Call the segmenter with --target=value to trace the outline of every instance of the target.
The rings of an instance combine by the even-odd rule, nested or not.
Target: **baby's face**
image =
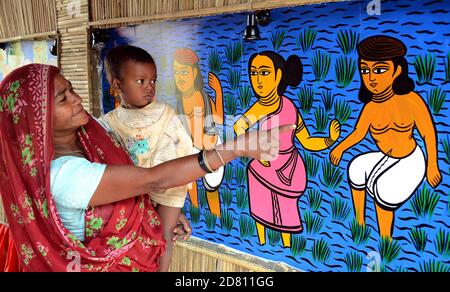
[[[157,72],[155,64],[143,63],[128,61],[122,65],[121,71],[120,91],[122,107],[131,108],[141,108],[146,106],[155,100],[156,92],[156,88]]]

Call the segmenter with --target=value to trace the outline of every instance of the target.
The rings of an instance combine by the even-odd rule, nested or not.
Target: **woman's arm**
[[[90,201],[90,206],[95,206],[107,204],[119,201],[147,193],[153,193],[180,186],[185,185],[205,175],[206,174],[199,165],[198,158],[198,154],[189,156],[166,162],[152,168],[142,168],[128,165],[116,166],[107,166],[107,167],[98,187]],[[245,156],[257,159],[271,160],[275,158],[278,153],[279,146],[278,139],[271,131],[253,131],[217,147],[218,152],[225,163],[226,163],[240,156]],[[222,161],[219,156],[215,151],[207,151],[206,156],[208,162],[212,169],[217,169],[222,165]],[[285,131],[292,130],[292,126],[284,126],[274,130]]]
[[[340,125],[337,120],[333,120],[330,125],[330,137],[311,137],[305,123],[304,122],[299,112],[298,117],[298,122],[296,132],[296,136],[297,138],[304,148],[310,151],[321,151],[330,147],[336,142],[340,135]]]
[[[366,105],[363,109],[358,119],[357,123],[353,132],[348,136],[331,151],[330,156],[331,162],[335,165],[339,164],[343,154],[345,151],[363,140],[367,134],[369,130],[370,124],[370,116]]]
[[[425,143],[426,150],[427,154],[427,179],[432,187],[437,187],[440,183],[442,179],[442,176],[438,167],[437,146],[437,139],[435,127],[432,118],[431,114],[427,106],[421,97],[417,93],[412,93],[411,96],[413,104],[415,116],[415,123],[418,130]]]

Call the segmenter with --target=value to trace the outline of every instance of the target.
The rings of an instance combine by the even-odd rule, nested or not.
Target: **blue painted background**
[[[443,183],[434,191],[439,197],[439,201],[431,217],[420,218],[413,212],[410,199],[396,213],[394,238],[401,250],[392,262],[382,261],[382,269],[386,271],[415,271],[426,270],[426,266],[432,262],[436,268],[441,264],[444,269],[450,267],[450,229],[449,210],[450,174],[448,153],[444,153],[444,141],[449,141],[450,133],[449,110],[450,84],[445,82],[444,61],[450,51],[450,6],[448,1],[414,0],[398,1],[382,1],[382,15],[369,16],[366,12],[367,1],[342,2],[272,10],[272,21],[268,27],[260,27],[263,40],[243,43],[242,36],[246,21],[246,14],[230,14],[176,21],[168,21],[113,30],[107,48],[122,43],[128,43],[145,48],[153,55],[157,62],[159,78],[158,99],[175,106],[174,87],[172,72],[172,55],[177,47],[188,47],[194,49],[200,57],[203,77],[209,72],[208,55],[216,48],[222,57],[223,65],[219,77],[223,85],[225,114],[229,106],[228,98],[236,98],[237,106],[236,117],[228,119],[226,133],[232,133],[233,122],[248,108],[242,108],[239,98],[239,90],[250,85],[247,67],[249,56],[255,52],[266,50],[275,50],[270,39],[273,32],[284,31],[287,35],[278,51],[286,58],[293,54],[299,55],[304,65],[303,81],[298,88],[288,88],[286,94],[301,111],[301,105],[297,94],[303,86],[308,86],[315,90],[314,108],[307,114],[301,112],[311,134],[325,134],[316,131],[315,111],[323,106],[320,93],[325,90],[331,90],[335,100],[344,102],[351,106],[352,114],[342,126],[342,137],[346,137],[352,130],[362,106],[357,97],[360,83],[358,71],[347,88],[337,87],[335,69],[336,59],[344,55],[337,43],[337,36],[340,30],[351,30],[359,34],[361,40],[371,35],[382,34],[397,37],[408,46],[407,59],[410,65],[410,77],[417,81],[417,76],[413,63],[416,56],[430,54],[436,59],[436,70],[431,84],[416,85],[416,91],[426,100],[432,87],[440,87],[447,95],[441,111],[433,116],[438,134],[439,165],[443,175]],[[324,223],[316,234],[305,232],[295,236],[297,241],[306,240],[306,247],[299,255],[283,247],[278,234],[274,233],[264,246],[259,245],[255,229],[252,236],[242,236],[239,221],[250,219],[248,206],[245,202],[247,191],[247,180],[238,176],[238,172],[245,172],[247,160],[236,160],[228,166],[228,175],[220,189],[223,216],[231,216],[234,223],[230,232],[223,229],[220,219],[208,227],[206,218],[210,217],[203,188],[199,191],[202,195],[199,222],[193,218],[189,198],[186,203],[185,212],[192,221],[195,236],[270,260],[284,262],[294,267],[308,271],[348,271],[348,262],[345,258],[351,255],[362,260],[362,272],[379,257],[380,245],[373,200],[368,196],[366,213],[370,236],[367,242],[356,244],[352,239],[350,226],[354,217],[350,191],[346,171],[350,160],[357,155],[377,149],[371,139],[367,138],[344,154],[339,170],[344,180],[334,189],[328,189],[323,182],[322,163],[329,163],[329,150],[316,153],[306,153],[297,142],[297,146],[303,157],[310,156],[319,163],[318,175],[309,177],[308,190],[320,190],[323,199],[317,212],[310,208],[307,191],[298,204],[303,218],[308,213]],[[329,73],[324,81],[315,81],[311,61],[317,50],[331,54],[332,59]],[[242,42],[244,53],[239,65],[230,66],[225,57],[225,48],[231,43]],[[305,52],[297,45],[298,36],[307,28],[316,30],[317,36],[312,50]],[[331,203],[338,197],[347,205],[351,212],[345,220],[332,219]],[[427,233],[427,244],[424,252],[417,252],[410,235],[411,228],[417,228]],[[312,256],[313,244],[321,239],[326,242],[331,253],[326,261],[318,261]],[[238,90],[232,90],[227,79],[227,72],[232,69],[241,70],[241,80]],[[436,242],[438,231],[444,232],[447,248],[439,253]],[[108,86],[104,79],[104,112],[112,109],[111,97],[107,94]],[[232,199],[228,206],[224,201],[224,193],[231,193]],[[328,114],[329,122],[335,117],[332,109]],[[356,51],[347,56],[357,61]],[[416,132],[416,137],[423,150],[423,142]],[[419,189],[429,186],[425,181]],[[214,96],[212,91],[206,86],[208,93]],[[257,101],[253,96],[250,105]]]

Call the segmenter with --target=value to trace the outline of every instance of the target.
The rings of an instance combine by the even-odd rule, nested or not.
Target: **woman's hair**
[[[129,61],[140,63],[155,64],[155,61],[149,53],[143,49],[135,46],[127,45],[113,47],[107,54],[105,60],[105,64],[106,74],[110,83],[113,79],[117,79],[121,80],[121,71],[123,64]]]
[[[402,95],[407,94],[414,90],[415,86],[414,82],[408,75],[409,71],[408,67],[408,63],[405,57],[407,49],[404,43],[395,38],[381,35],[369,37],[360,42],[358,46],[359,64],[361,64],[361,59],[369,61],[392,61],[394,66],[395,71],[399,65],[402,69],[402,73],[394,80],[392,87],[395,94]],[[361,78],[361,87],[359,93],[359,100],[364,103],[372,101],[373,93],[368,90]]]
[[[288,86],[298,86],[302,80],[303,74],[303,66],[300,58],[296,55],[291,56],[285,61],[283,57],[277,53],[272,51],[265,51],[253,54],[249,59],[248,68],[250,73],[253,60],[258,56],[266,56],[271,59],[274,65],[276,75],[279,68],[282,72],[282,78],[279,85],[278,84],[277,92],[279,96],[282,96],[285,92]]]

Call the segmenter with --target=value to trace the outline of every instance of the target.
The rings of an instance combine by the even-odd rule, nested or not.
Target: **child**
[[[101,117],[100,121],[122,145],[129,153],[135,164],[141,167],[152,167],[166,161],[192,154],[193,145],[190,137],[170,106],[155,101],[157,73],[156,65],[152,57],[143,49],[132,46],[119,46],[110,50],[106,57],[105,62],[108,80],[115,97],[120,96],[120,106],[116,109]],[[173,246],[173,232],[185,201],[187,186],[168,190],[155,194],[151,194],[151,199],[157,206],[157,210],[164,223],[164,236],[167,243],[167,250],[160,260],[160,271],[168,271],[170,264]]]

